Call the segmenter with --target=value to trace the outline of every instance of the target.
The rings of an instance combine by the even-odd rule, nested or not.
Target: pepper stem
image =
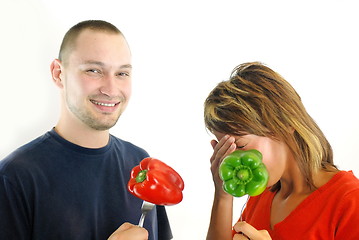
[[[245,181],[249,178],[250,174],[248,170],[246,169],[240,169],[237,174],[238,178],[242,180],[243,181]]]
[[[141,171],[140,171],[136,177],[136,182],[139,183],[143,182],[146,178],[147,172],[149,170],[143,170]]]
[[[253,176],[251,169],[247,166],[240,165],[236,170],[236,177],[238,181],[242,184],[246,184],[252,180]]]

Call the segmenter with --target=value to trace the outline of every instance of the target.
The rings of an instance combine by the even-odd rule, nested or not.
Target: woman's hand
[[[215,188],[217,193],[225,193],[222,189],[222,181],[219,176],[219,167],[224,157],[233,152],[236,149],[235,138],[228,135],[226,135],[221,138],[219,142],[215,141],[217,140],[212,140],[211,143],[212,146],[214,151],[212,157],[210,158],[212,177],[213,175],[213,180],[215,184]]]
[[[147,240],[148,238],[148,233],[146,229],[129,223],[124,223],[107,239],[110,240]]]
[[[252,226],[244,221],[240,222],[237,222],[234,227],[234,230],[238,233],[234,235],[233,240],[248,240],[246,239],[255,240],[270,240],[271,238],[267,230],[258,230],[256,229]]]
[[[224,135],[218,142],[212,139],[211,144],[214,150],[211,158],[210,159],[211,166],[211,170],[215,187],[215,194],[213,202],[210,224],[207,235],[207,240],[217,240],[219,239],[224,240],[228,240],[232,238],[232,228],[233,196],[225,192],[222,187],[223,183],[219,175],[219,167],[224,157],[233,152],[236,148],[235,141],[234,137],[230,137],[229,135]]]

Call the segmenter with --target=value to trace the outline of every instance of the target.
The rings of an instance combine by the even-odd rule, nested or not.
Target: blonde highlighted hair
[[[294,155],[302,173],[305,178],[307,183],[311,188],[315,188],[312,177],[313,173],[320,169],[327,169],[335,166],[333,162],[333,153],[330,145],[323,133],[315,122],[307,112],[302,102],[300,97],[295,90],[282,76],[263,64],[258,62],[252,62],[239,65],[233,70],[229,80],[221,82],[211,91],[204,104],[204,118],[207,129],[212,132],[215,131],[227,134],[240,136],[250,134],[268,137],[286,142]],[[273,192],[281,187],[279,182],[272,187]]]

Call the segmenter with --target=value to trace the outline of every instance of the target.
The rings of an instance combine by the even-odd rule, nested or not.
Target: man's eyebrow
[[[89,60],[90,61],[85,61],[84,64],[85,65],[89,64],[90,66],[90,64],[102,66],[106,66],[105,65],[104,63],[99,61],[95,61]],[[120,69],[127,68],[132,69],[132,65],[130,64],[126,64],[122,65],[119,67]]]
[[[82,64],[85,65],[92,65],[90,64],[103,66],[106,65],[102,62],[89,60],[87,61],[86,61]]]
[[[132,65],[130,64],[124,64],[126,65],[121,65],[120,68],[128,68],[132,69]]]

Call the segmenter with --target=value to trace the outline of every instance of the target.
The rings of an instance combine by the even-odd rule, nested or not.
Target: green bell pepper
[[[262,162],[262,154],[258,151],[254,149],[246,151],[242,150],[237,150],[225,157],[220,165],[219,169],[219,173],[220,177],[223,181],[223,187],[224,191],[236,197],[240,197],[246,194],[252,196],[256,196],[262,193],[266,189],[269,177],[269,175],[265,166]]]

